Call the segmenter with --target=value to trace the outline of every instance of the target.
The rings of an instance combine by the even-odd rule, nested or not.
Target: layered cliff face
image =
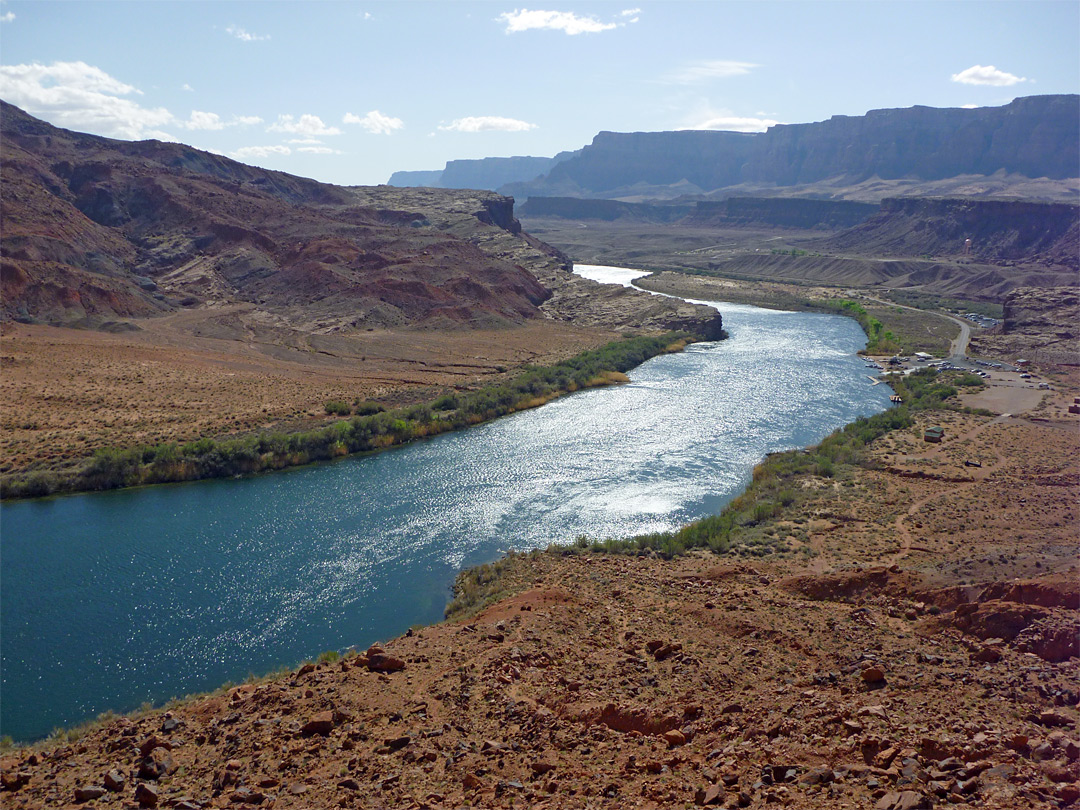
[[[629,203],[615,200],[597,199],[586,199],[570,197],[531,197],[520,208],[521,217],[555,217],[567,219],[613,221],[619,220],[670,223],[681,219],[694,212],[694,203],[676,204]]]
[[[448,161],[443,170],[425,171],[403,171],[392,173],[387,185],[398,187],[423,187],[465,189],[483,189],[494,190],[509,183],[530,181],[548,172],[558,164],[578,154],[577,152],[562,152],[553,157],[516,156],[512,157],[494,157],[479,159],[465,159]]]
[[[1080,289],[1075,286],[1050,288],[1019,287],[1011,291],[1004,299],[1002,324],[999,332],[973,336],[972,347],[973,351],[1016,359],[1024,358],[1045,369],[1057,366],[1075,370],[1080,366]]]
[[[144,317],[193,306],[243,313],[243,324],[222,331],[234,337],[268,327],[324,334],[383,328],[498,328],[547,317],[586,325],[629,330],[683,328],[714,338],[719,333],[715,311],[708,308],[683,312],[674,301],[660,305],[642,293],[617,293],[618,306],[589,309],[587,295],[572,306],[541,310],[556,288],[581,286],[563,255],[522,233],[511,198],[483,191],[340,187],[255,168],[178,144],[115,141],[57,129],[5,104],[2,111],[4,201],[0,317],[28,322],[113,328],[117,319]]]
[[[807,229],[818,228],[834,229],[851,227],[862,222],[878,211],[879,205],[859,202],[787,198],[732,197],[726,200],[715,202],[708,201],[698,202],[683,224],[697,226],[717,226],[758,223],[782,227]]]
[[[751,155],[757,135],[731,132],[684,131],[675,133],[626,133],[602,132],[575,158],[558,165],[539,183],[560,190],[577,189],[580,193],[566,196],[588,196],[587,191],[626,188],[638,184],[649,186],[679,184],[682,180],[689,184],[685,191],[713,189],[741,182],[741,166]]]
[[[761,224],[789,228],[812,229],[816,228],[835,229],[851,227],[864,221],[880,208],[875,204],[839,200],[769,197],[733,197],[720,201],[652,203],[630,203],[616,200],[563,197],[531,197],[520,209],[522,217],[554,217],[566,219],[658,223],[670,223],[692,227],[725,227],[752,224]]]
[[[744,180],[763,180],[783,185],[813,182],[841,174],[861,179],[873,176],[890,179],[914,176],[928,181],[970,174],[989,175],[1001,170],[1030,177],[1068,178],[1077,176],[1078,160],[1080,98],[1062,95],[1021,98],[999,108],[943,109],[918,106],[907,109],[874,110],[861,117],[837,116],[820,123],[773,126],[760,140],[760,146],[744,173]]]
[[[760,134],[694,131],[647,133],[601,133],[577,157],[560,164],[538,181],[508,185],[499,191],[517,196],[629,197],[636,194],[657,197],[671,196],[666,186],[683,193],[700,193],[743,184],[786,187],[838,179],[851,186],[873,178],[888,180],[915,179],[931,182],[962,175],[983,176],[999,173],[1025,178],[1075,179],[1080,163],[1080,97],[1073,95],[1024,97],[1000,108],[940,109],[925,107],[871,111],[863,117],[837,116],[823,122],[775,126]]]
[[[926,255],[968,258],[991,263],[1015,262],[1080,269],[1080,206],[1061,203],[935,198],[896,198],[884,200],[878,213],[861,225],[816,244],[822,250],[890,256],[917,256]]]
[[[616,285],[605,285],[574,275],[570,258],[551,246],[520,230],[520,224],[513,218],[513,200],[480,192],[461,190],[450,192],[425,188],[392,189],[363,187],[349,189],[361,204],[369,205],[391,193],[395,206],[423,214],[430,226],[469,242],[492,258],[515,265],[526,266],[550,295],[540,306],[541,313],[552,320],[574,325],[628,333],[674,330],[686,331],[710,340],[720,339],[723,335],[722,316],[712,307],[687,303],[679,299],[663,297]],[[502,226],[494,229],[483,225],[489,218]]]
[[[467,240],[424,226],[424,215],[393,208],[393,198],[374,196],[363,205],[346,189],[247,166],[177,144],[115,141],[59,130],[5,104],[3,108],[3,317],[52,323],[97,326],[112,319],[152,315],[187,306],[248,306],[264,314],[272,322],[309,331],[332,331],[391,326],[498,326],[543,316],[537,307],[551,294],[524,268],[490,257]],[[516,228],[511,201],[490,193],[463,214],[498,228]]]

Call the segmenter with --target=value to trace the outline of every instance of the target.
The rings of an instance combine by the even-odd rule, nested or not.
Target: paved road
[[[960,327],[960,334],[951,343],[949,361],[967,361],[966,351],[969,344],[971,333],[971,324],[964,319],[938,312],[933,312],[895,303],[864,294],[867,299],[889,307],[893,307],[931,314],[952,321]]]
[[[950,349],[951,353],[950,360],[956,360],[963,361],[967,359],[966,353],[971,334],[971,326],[969,322],[963,319],[941,313],[932,313],[957,323],[960,327],[960,333],[957,338],[952,341]]]

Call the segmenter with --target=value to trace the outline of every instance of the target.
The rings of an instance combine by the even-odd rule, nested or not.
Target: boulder
[[[325,711],[314,714],[301,729],[301,734],[306,737],[317,735],[328,735],[332,730],[334,726],[334,719],[332,711]]]
[[[140,783],[136,788],[135,793],[135,798],[140,807],[148,807],[152,808],[157,806],[159,798],[158,790],[156,786],[144,783]]]
[[[861,672],[861,677],[864,682],[871,685],[875,685],[879,684],[885,680],[885,674],[881,667],[874,665],[868,667]]]
[[[686,740],[685,734],[681,731],[677,729],[671,729],[664,732],[662,736],[669,746],[670,747],[676,747],[685,744]]]
[[[106,789],[115,792],[121,792],[125,785],[125,777],[123,773],[116,769],[112,769],[106,773],[103,782]]]
[[[141,761],[138,772],[140,779],[157,780],[164,776],[174,773],[178,767],[169,749],[160,746],[151,750]]]
[[[76,788],[74,792],[75,801],[79,803],[91,801],[105,795],[106,791],[102,786],[87,786]]]
[[[368,667],[370,671],[387,673],[403,670],[406,666],[403,660],[394,656],[383,653],[368,654]]]

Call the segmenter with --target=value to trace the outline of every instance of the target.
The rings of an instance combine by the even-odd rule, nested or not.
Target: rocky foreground
[[[946,425],[945,443],[925,444],[921,424],[876,440],[871,452],[882,464],[830,478],[807,478],[799,508],[747,529],[725,555],[699,552],[671,560],[583,551],[516,554],[459,582],[461,617],[368,649],[143,714],[112,720],[78,738],[61,736],[3,758],[0,803],[7,808],[70,807],[406,807],[670,808],[676,806],[923,809],[953,804],[1002,809],[1073,807],[1079,798],[1077,725],[1080,595],[1076,566],[1077,432],[1073,424],[937,412],[922,417]]]

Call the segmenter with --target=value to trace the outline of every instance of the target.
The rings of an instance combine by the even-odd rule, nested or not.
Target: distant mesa
[[[602,132],[576,156],[555,166],[541,179],[499,187],[500,192],[522,198],[536,195],[636,199],[678,196],[698,190],[703,194],[740,190],[744,194],[759,190],[827,184],[834,188],[817,188],[815,196],[842,196],[845,188],[878,180],[881,189],[866,188],[864,200],[893,195],[899,183],[937,183],[953,178],[1000,177],[1005,188],[1021,179],[1046,179],[1049,194],[1076,193],[1077,185],[1059,182],[1077,178],[1080,161],[1080,95],[1051,95],[1020,98],[1003,107],[966,109],[909,108],[871,111],[864,116],[835,116],[824,122],[773,126],[765,134],[693,131],[645,133]]]
[[[443,170],[423,171],[396,171],[388,180],[388,185],[399,187],[422,187],[464,189],[483,189],[494,190],[509,183],[535,180],[550,171],[554,166],[579,154],[580,150],[576,152],[563,152],[553,157],[516,156],[512,157],[494,157],[472,160],[455,160],[447,162]]]
[[[673,223],[693,227],[718,227],[747,224],[760,224],[803,229],[820,228],[835,229],[855,226],[879,211],[878,204],[841,200],[765,197],[736,197],[715,201],[660,201],[632,203],[615,200],[565,197],[530,197],[521,207],[519,213],[523,218],[552,217],[578,220],[631,221],[658,223]]]
[[[442,172],[398,172],[391,178],[391,185],[423,185],[493,189],[522,201],[535,196],[616,199],[628,202],[663,199],[744,196],[801,196],[874,202],[900,194],[951,196],[1007,196],[1075,202],[1080,191],[1080,95],[1048,95],[1019,98],[1004,106],[969,109],[924,107],[873,110],[862,116],[835,116],[823,122],[772,126],[766,133],[694,131],[616,133],[600,132],[587,147],[550,158],[492,158],[449,162]]]

